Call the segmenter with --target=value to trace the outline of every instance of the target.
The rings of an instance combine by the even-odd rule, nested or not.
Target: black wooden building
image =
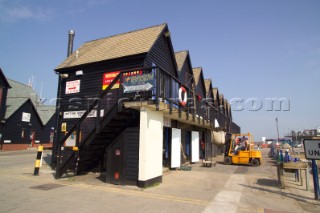
[[[84,43],[54,70],[59,76],[57,111],[57,137],[53,147],[54,164],[56,168],[56,178],[60,177],[69,171],[79,174],[98,168],[106,174],[106,181],[117,184],[126,184],[131,183],[143,186],[162,181],[162,165],[177,169],[185,161],[197,162],[201,141],[211,141],[211,131],[216,130],[215,120],[219,119],[224,124],[231,121],[224,108],[221,112],[207,100],[206,90],[201,67],[193,69],[188,51],[174,53],[167,23],[147,28],[96,40]],[[184,145],[185,152],[181,154],[180,144]],[[222,125],[221,130],[227,131],[226,125]]]
[[[38,145],[42,144],[48,147],[52,146],[54,136],[53,132],[55,125],[55,119],[53,115],[55,111],[55,106],[45,106],[40,102],[36,93],[30,86],[8,79],[4,75],[1,70],[1,82],[5,82],[4,87],[2,87],[1,112],[2,116],[0,133],[1,135],[0,140],[1,146],[1,150],[20,150],[38,146]]]

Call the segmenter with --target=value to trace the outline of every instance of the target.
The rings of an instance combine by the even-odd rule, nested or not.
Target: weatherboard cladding
[[[14,112],[6,122],[4,126],[3,135],[2,139],[5,140],[11,140],[12,145],[13,144],[28,144],[31,142],[30,137],[31,131],[34,130],[36,131],[36,135],[35,140],[41,141],[41,136],[42,124],[40,118],[37,113],[34,106],[30,100],[27,100]],[[22,119],[22,114],[23,112],[32,114],[31,115],[30,120],[30,122],[23,122]],[[24,129],[24,138],[22,138],[22,129]],[[28,124],[30,123],[31,125]]]
[[[129,181],[138,181],[139,169],[139,128],[127,128],[125,132],[124,133],[125,153],[125,169],[127,183]]]
[[[173,51],[170,45],[170,41],[168,40],[171,38],[166,38],[165,35],[161,34],[146,57],[145,64],[146,67],[150,67],[154,65],[158,66],[169,73],[173,76],[178,77],[176,66],[176,64]]]
[[[151,27],[121,34],[92,41],[85,43],[78,49],[74,52],[61,64],[56,68],[56,70],[73,67],[85,64],[89,64],[108,60],[115,59],[123,57],[137,55],[149,52],[152,47],[159,36],[167,26],[165,23],[160,25]]]
[[[12,88],[11,87],[0,67],[0,120],[1,120],[5,117],[6,109],[6,105],[8,89]]]
[[[146,46],[152,46],[150,52],[137,55],[119,58],[115,58],[111,60],[100,61],[95,63],[80,65],[76,67],[69,67],[62,70],[55,70],[59,72],[68,73],[68,78],[61,78],[61,94],[62,102],[61,100],[60,110],[62,113],[68,111],[79,111],[86,110],[93,103],[94,99],[100,95],[102,91],[103,74],[107,72],[124,70],[129,69],[139,69],[146,66],[151,66],[154,64],[163,68],[173,75],[176,73],[174,62],[170,54],[171,49],[167,39],[163,34],[153,33],[158,35],[159,39],[151,39],[156,43]],[[80,90],[78,93],[66,94],[66,82],[67,82],[76,80],[80,80]],[[111,92],[115,95],[109,94],[109,100],[107,104],[110,108],[117,100],[118,89],[115,89]],[[67,131],[76,123],[77,119],[64,119],[63,116],[60,120],[59,127],[63,121],[67,123]],[[74,73],[78,70],[83,70],[83,75],[77,77]],[[164,29],[165,25],[159,25],[162,27],[156,26],[154,30],[158,32],[160,28]],[[143,44],[144,37],[138,37],[142,41],[138,44]],[[138,32],[141,35],[147,33],[143,30]],[[125,35],[132,35],[136,33],[128,33]],[[92,48],[91,51],[95,52]],[[147,28],[148,31],[151,28]]]
[[[87,110],[99,95],[103,92],[102,88],[103,76],[104,73],[114,71],[119,71],[131,68],[139,68],[143,66],[144,62],[144,55],[140,55],[139,57],[137,56],[108,61],[101,62],[89,65],[84,65],[77,67],[83,71],[83,76],[75,76],[75,70],[71,68],[64,70],[69,74],[68,78],[62,78],[60,84],[61,82],[61,99],[60,112],[64,113],[70,111],[80,111]],[[80,90],[78,93],[66,94],[66,82],[80,80]],[[109,108],[117,101],[118,89],[112,89],[108,96],[108,103],[106,103],[105,108]],[[62,114],[59,120],[59,128],[61,127],[61,123],[67,123],[67,131],[69,131],[77,121],[79,119],[65,119]],[[63,134],[58,137],[62,138]]]
[[[50,132],[54,131],[56,128],[56,113],[53,114],[53,116],[50,112],[51,117],[43,124],[45,124],[42,129],[42,133],[41,140],[42,143],[49,143],[50,141]]]
[[[193,72],[195,81],[195,91],[198,96],[197,101],[197,110],[198,114],[199,114],[204,117],[204,112],[205,114],[204,107],[200,105],[202,105],[202,99],[206,97],[204,81],[202,72],[202,68],[193,68]]]
[[[179,78],[183,84],[187,86],[190,90],[192,90],[192,86],[194,82],[192,67],[190,63],[188,51],[179,51],[181,52],[176,52],[175,55],[177,66],[178,68]]]
[[[219,93],[218,88],[213,88],[212,90],[214,98],[214,103],[215,107],[219,108],[220,104],[220,97]]]
[[[195,82],[196,92],[198,96],[199,94],[202,98],[206,97],[205,92],[205,87],[204,83],[203,74],[202,68],[193,68],[193,70]]]
[[[210,79],[206,79],[204,80],[206,92],[206,98],[210,100],[210,103],[212,99],[213,101],[213,94],[211,81]]]

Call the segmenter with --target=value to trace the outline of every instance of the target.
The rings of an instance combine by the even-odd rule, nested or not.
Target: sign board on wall
[[[66,87],[65,94],[69,94],[78,93],[80,92],[80,80],[76,80],[74,81],[67,81],[66,83]]]
[[[65,142],[64,146],[67,147],[72,147],[76,146],[76,131],[74,131],[68,138]],[[67,135],[67,132],[66,133]]]
[[[105,90],[112,82],[120,72],[121,71],[114,71],[116,72],[111,72],[105,73],[103,74],[103,78],[102,89]],[[113,89],[119,88],[120,82],[120,80],[116,82],[112,88]]]
[[[123,80],[124,93],[129,93],[133,92],[146,91],[153,89],[154,79],[155,78],[153,73],[149,73],[147,74],[137,75],[129,76],[125,76]]]
[[[63,122],[61,125],[61,130],[62,132],[66,132],[67,130],[67,123]]]
[[[304,147],[306,159],[313,160],[320,160],[320,140],[312,140],[307,139],[303,141],[304,145]]]
[[[22,121],[25,122],[30,122],[31,118],[31,114],[29,113],[22,112]]]
[[[66,119],[70,119],[81,118],[86,111],[67,111],[63,113],[63,118]],[[89,117],[97,117],[97,110],[93,110],[86,116]],[[104,109],[100,110],[100,117],[103,117],[104,115],[104,110],[102,110]]]

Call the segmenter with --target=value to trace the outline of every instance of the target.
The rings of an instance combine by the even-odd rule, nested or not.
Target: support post
[[[39,146],[38,146],[36,159],[34,173],[35,177],[37,175],[39,175],[40,163],[42,158],[43,146],[41,145]]]
[[[319,185],[318,170],[316,160],[312,160],[312,166],[313,176],[314,188],[315,200],[319,200]]]

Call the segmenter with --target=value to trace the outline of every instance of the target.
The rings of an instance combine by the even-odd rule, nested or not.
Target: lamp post
[[[274,119],[276,120],[277,134],[277,138],[279,143],[279,136],[278,123],[278,118]]]

